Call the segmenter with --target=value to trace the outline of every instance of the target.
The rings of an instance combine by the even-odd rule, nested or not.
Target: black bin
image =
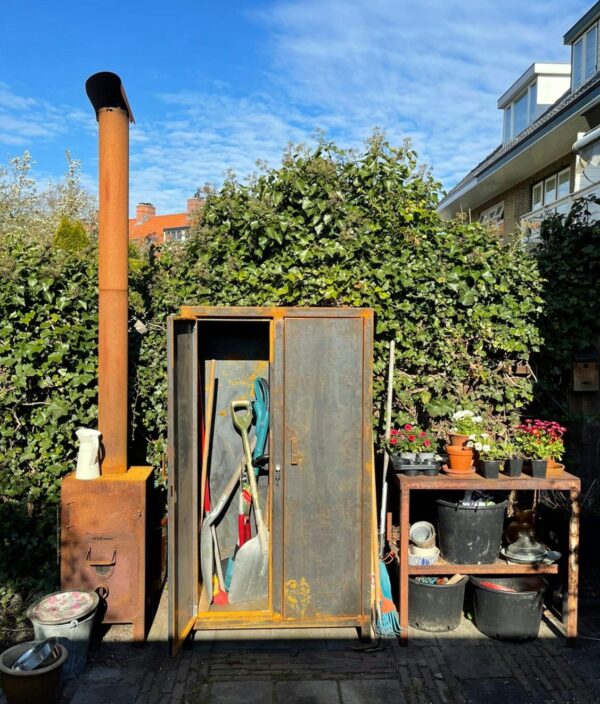
[[[474,586],[474,612],[476,628],[485,635],[493,638],[511,640],[523,640],[537,637],[542,616],[544,596],[547,586],[546,580],[538,575],[504,578],[492,576],[470,577],[471,581]],[[502,587],[517,591],[502,591]],[[486,583],[500,587],[496,589]]]
[[[410,625],[420,630],[434,632],[450,631],[457,628],[461,619],[465,588],[467,577],[463,577],[459,582],[451,585],[446,584],[440,585],[417,582],[412,576],[409,580],[409,621]]]
[[[458,564],[487,564],[494,563],[497,559],[500,551],[505,512],[508,501],[504,501],[493,505],[470,507],[438,498],[437,502],[438,514],[438,533],[441,555],[448,562]]]

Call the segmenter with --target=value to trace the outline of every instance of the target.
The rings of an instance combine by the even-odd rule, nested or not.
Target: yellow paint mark
[[[285,586],[286,602],[289,608],[294,612],[294,617],[303,618],[311,600],[311,589],[309,584],[305,578],[301,576],[300,580],[292,579],[287,581]]]

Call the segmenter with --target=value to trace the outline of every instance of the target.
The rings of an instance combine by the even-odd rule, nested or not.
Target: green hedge
[[[207,191],[205,207],[191,239],[183,245],[132,249],[130,264],[130,343],[131,463],[150,462],[158,469],[164,459],[166,444],[166,317],[184,303],[234,305],[370,306],[376,310],[375,377],[375,424],[381,430],[388,343],[396,338],[395,412],[441,428],[458,405],[473,404],[485,411],[515,416],[532,400],[532,382],[514,375],[513,367],[541,345],[537,324],[541,306],[541,282],[535,261],[515,244],[501,244],[493,233],[478,224],[442,221],[436,212],[439,188],[408,147],[392,148],[376,134],[362,153],[347,152],[329,144],[289,150],[280,169],[267,170],[245,186],[229,178],[219,192]],[[0,237],[0,414],[0,492],[1,498],[0,603],[16,590],[48,589],[56,583],[56,511],[61,477],[73,468],[76,455],[76,427],[96,424],[97,270],[94,246],[79,252],[53,248],[46,242],[21,242]]]

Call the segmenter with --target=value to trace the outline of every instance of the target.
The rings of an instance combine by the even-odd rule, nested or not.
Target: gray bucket
[[[87,592],[93,599],[93,606],[86,608],[81,614],[71,613],[69,620],[58,621],[58,611],[55,623],[42,620],[36,616],[36,607],[47,599],[69,593],[70,592],[58,592],[54,595],[49,595],[29,608],[27,614],[33,625],[35,640],[42,640],[52,637],[58,638],[60,643],[67,649],[69,656],[63,668],[62,679],[66,680],[82,675],[86,665],[88,649],[95,617],[98,604],[98,596],[93,592]]]
[[[33,624],[35,640],[43,640],[50,637],[57,637],[62,645],[67,649],[69,656],[63,667],[62,678],[66,680],[78,676],[83,673],[86,665],[87,655],[96,610],[82,620],[74,620],[68,623],[50,625],[41,623],[30,617]]]

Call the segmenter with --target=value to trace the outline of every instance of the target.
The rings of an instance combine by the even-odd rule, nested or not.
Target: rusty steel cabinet
[[[150,494],[152,487],[152,467],[131,467],[127,473],[108,475],[89,481],[77,480],[73,472],[62,481],[61,510],[61,588],[98,590],[106,610],[103,614],[103,623],[133,623],[133,639],[142,642],[145,638],[149,608],[150,590],[147,583],[150,572],[147,565],[148,523],[147,508],[150,504]]]
[[[373,313],[370,309],[234,308],[185,307],[168,321],[169,411],[169,619],[171,651],[175,652],[191,630],[207,628],[247,628],[356,626],[366,635],[370,620],[370,514]],[[259,478],[263,509],[270,532],[269,595],[263,602],[220,606],[207,603],[200,574],[199,496],[203,417],[208,360],[216,360],[216,400],[210,450],[210,493],[217,498],[241,455],[241,443],[227,412],[231,399],[252,398],[253,381],[260,375],[268,379],[271,395],[268,475]],[[222,558],[228,558],[236,545],[237,494],[216,529]]]

